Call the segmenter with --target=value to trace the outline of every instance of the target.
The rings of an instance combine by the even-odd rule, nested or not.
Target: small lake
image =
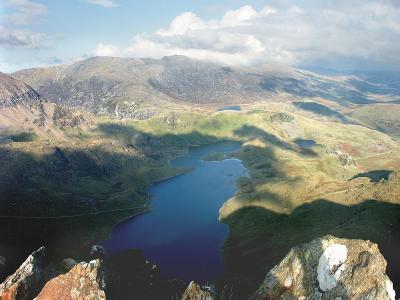
[[[239,106],[226,106],[228,107],[224,107],[217,110],[218,111],[241,111],[241,107]]]
[[[117,224],[114,228],[110,238],[102,243],[108,252],[114,253],[133,248],[141,248],[147,258],[159,266],[162,274],[169,277],[203,282],[221,276],[224,270],[221,254],[222,247],[228,233],[227,226],[219,222],[219,210],[223,203],[236,193],[236,184],[239,177],[248,176],[248,172],[240,160],[230,158],[219,161],[205,161],[201,159],[215,153],[227,154],[238,151],[242,143],[229,141],[223,141],[203,146],[191,148],[187,155],[176,159],[170,162],[172,166],[193,168],[190,172],[152,185],[149,190],[152,197],[152,211]]]
[[[316,144],[317,143],[313,140],[301,139],[298,139],[294,140],[294,142],[295,143],[301,148],[305,149],[309,149],[315,146]]]

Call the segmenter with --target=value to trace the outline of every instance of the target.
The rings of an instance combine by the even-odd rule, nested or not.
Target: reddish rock
[[[18,269],[15,273],[9,276],[4,282],[0,284],[0,300],[31,300],[40,290],[43,286],[45,281],[48,277],[45,273],[45,248],[41,247],[30,255]]]
[[[37,297],[36,300],[55,300],[66,299],[97,300],[106,299],[105,286],[105,275],[101,260],[93,260],[88,263],[83,262],[78,264],[70,271],[66,275],[61,275],[47,282],[43,289]]]

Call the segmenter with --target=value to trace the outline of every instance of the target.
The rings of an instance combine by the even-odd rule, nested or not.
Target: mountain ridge
[[[21,70],[11,75],[30,84],[51,101],[73,107],[83,107],[91,112],[121,118],[132,118],[143,119],[159,113],[166,107],[177,104],[223,106],[228,104],[251,103],[259,101],[270,101],[278,97],[279,101],[298,100],[304,97],[326,99],[344,107],[362,104],[371,104],[383,102],[392,97],[388,90],[354,76],[332,76],[320,75],[309,71],[271,64],[248,67],[228,67],[209,62],[181,56],[168,56],[160,59],[104,57],[93,57],[68,65]]]

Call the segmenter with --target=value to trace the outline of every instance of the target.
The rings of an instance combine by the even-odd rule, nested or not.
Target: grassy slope
[[[359,108],[353,110],[350,114],[351,117],[361,122],[367,126],[381,131],[386,133],[398,139],[400,138],[400,105],[396,104],[380,104],[382,105],[368,106],[363,106]]]

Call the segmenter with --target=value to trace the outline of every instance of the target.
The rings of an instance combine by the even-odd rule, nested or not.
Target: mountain
[[[13,140],[29,140],[36,135],[41,135],[45,137],[51,136],[51,132],[67,126],[72,127],[86,123],[87,121],[84,116],[80,111],[50,102],[29,85],[20,80],[2,73],[0,73],[0,141],[9,137]]]
[[[13,107],[17,106],[18,104],[29,105],[37,105],[43,101],[45,101],[39,93],[38,93],[30,86],[17,79],[0,72],[0,108]]]
[[[228,104],[247,103],[258,101],[277,101],[298,100],[304,98],[321,98],[335,102],[343,106],[350,106],[356,104],[371,104],[381,101],[397,99],[392,89],[384,87],[384,83],[374,84],[355,76],[323,76],[307,71],[275,65],[263,65],[252,67],[226,67],[210,62],[193,59],[183,56],[169,56],[158,60],[154,59],[121,58],[109,57],[94,57],[71,64],[46,68],[30,69],[15,72],[13,76],[29,83],[47,98],[54,102],[74,107],[81,107],[98,114],[105,114],[120,118],[130,118],[145,119],[162,111],[168,106],[200,104],[222,107]]]

